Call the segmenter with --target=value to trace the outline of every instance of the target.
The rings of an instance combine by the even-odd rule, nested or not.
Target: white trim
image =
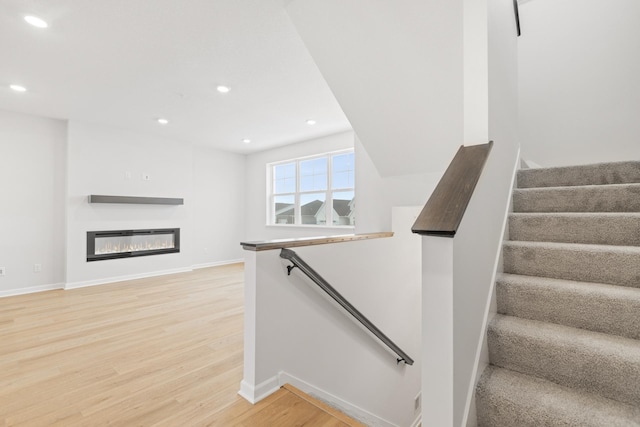
[[[21,288],[5,290],[0,290],[0,298],[60,289],[67,290],[118,282],[165,275],[188,272],[198,269],[214,267],[239,263],[244,263],[244,258],[214,262],[193,265],[189,267],[131,275],[114,277],[81,282],[67,283],[58,283],[42,285],[25,288]]]
[[[353,155],[355,161],[355,148],[344,149],[281,161],[273,162],[266,164],[267,179],[266,200],[267,213],[265,226],[279,225],[280,226],[307,226],[302,223],[301,204],[301,198],[306,195],[320,194],[324,194],[325,198],[322,206],[325,210],[326,224],[314,224],[315,227],[336,227],[333,223],[333,211],[328,210],[328,206],[332,206],[333,194],[337,192],[353,192],[355,198],[355,162],[354,164],[354,181],[352,187],[338,188],[333,188],[333,163],[334,157],[349,154]],[[326,174],[327,178],[326,182],[327,186],[324,190],[313,190],[301,191],[301,163],[316,159],[326,159],[327,163]],[[295,191],[286,193],[275,193],[274,180],[274,171],[276,167],[293,163],[295,166]],[[294,199],[293,210],[294,224],[277,224],[275,221],[279,213],[285,212],[291,209],[291,207],[283,208],[278,211],[274,210],[276,197],[292,196]]]
[[[283,164],[289,163],[301,160],[303,161],[328,156],[347,153],[355,152],[354,146],[353,147],[345,148],[332,151],[325,152],[298,157],[292,158],[285,160],[271,162],[267,164],[268,167]],[[346,133],[352,131],[347,131],[345,132],[338,132],[341,133]]]
[[[520,149],[517,150],[516,160],[512,174],[510,189],[504,213],[500,243],[495,258],[490,288],[485,306],[485,313],[482,325],[482,332],[476,350],[475,362],[473,368],[469,387],[461,426],[467,426],[471,404],[474,398],[474,392],[477,382],[478,370],[480,363],[483,345],[486,339],[487,325],[489,320],[491,304],[495,290],[495,284],[499,266],[501,259],[501,255],[507,229],[508,219],[509,213],[511,209],[511,205],[513,190],[515,188],[517,172],[520,164]]]
[[[194,270],[213,267],[215,267],[239,263],[244,263],[244,257],[239,259],[229,260],[223,261],[204,263],[191,265],[191,269]]]
[[[64,283],[55,283],[53,284],[49,284],[23,288],[12,289],[8,290],[0,291],[0,298],[20,295],[40,292],[54,290],[64,289],[65,285]]]
[[[536,168],[542,168],[542,166],[533,161],[524,159],[521,159],[520,161],[521,167],[525,169]]]
[[[105,278],[93,280],[68,283],[65,285],[64,289],[73,289],[92,286],[125,281],[152,277],[187,272],[193,271],[191,267],[184,267],[186,268],[181,268],[144,273]]]
[[[238,394],[253,405],[258,402],[279,390],[280,386],[277,375],[255,386],[253,386],[244,380],[241,381],[240,388]]]
[[[357,420],[371,427],[397,427],[396,425],[375,415],[340,398],[302,380],[287,373],[281,371],[278,375],[279,386],[286,384],[290,384],[315,398],[320,400],[332,407]]]
[[[422,427],[422,416],[420,413],[415,420],[412,423],[410,427]]]

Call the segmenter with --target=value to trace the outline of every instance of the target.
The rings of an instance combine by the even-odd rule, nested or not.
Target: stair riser
[[[640,214],[630,214],[626,216],[618,214],[608,214],[581,216],[563,214],[551,215],[544,215],[528,214],[526,215],[511,215],[509,219],[509,239],[517,241],[530,241],[574,243],[631,246],[640,246]]]
[[[640,293],[634,289],[612,289],[608,292],[598,290],[589,290],[587,284],[573,284],[567,283],[560,286],[544,286],[510,282],[506,280],[498,280],[496,286],[497,308],[500,314],[558,324],[640,340]]]
[[[640,162],[632,162],[608,163],[603,164],[556,168],[526,169],[518,171],[517,182],[519,188],[545,187],[568,186],[591,185],[622,184],[620,183],[636,183],[640,182]]]
[[[580,281],[601,283],[633,287],[640,287],[640,249],[634,248],[627,251],[586,251],[549,247],[526,247],[506,244],[503,248],[504,268],[505,273]]]
[[[513,206],[514,212],[640,212],[640,183],[616,186],[604,187],[599,186],[587,187],[560,187],[540,189],[515,189],[513,195]]]
[[[640,347],[636,346],[623,347],[612,341],[597,345],[592,345],[585,338],[559,335],[552,329],[546,334],[523,329],[504,328],[499,322],[490,326],[488,333],[490,360],[493,365],[551,381],[561,385],[578,389],[632,405],[640,405]]]

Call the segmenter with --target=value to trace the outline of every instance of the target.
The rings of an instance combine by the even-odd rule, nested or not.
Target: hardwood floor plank
[[[57,290],[0,299],[0,426],[144,426],[168,427],[181,426],[326,426],[335,427],[349,425],[301,397],[284,388],[253,406],[236,394],[242,377],[243,355],[243,264],[235,264],[189,272],[64,291]]]

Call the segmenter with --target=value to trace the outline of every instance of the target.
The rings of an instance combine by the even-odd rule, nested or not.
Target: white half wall
[[[535,0],[522,5],[520,11],[522,35],[519,39],[519,60],[520,76],[519,85],[520,133],[523,158],[544,166],[554,166],[640,159],[640,44],[640,3],[636,0]]]
[[[287,262],[279,257],[280,250],[255,252],[246,251],[246,314],[255,309],[255,317],[249,315],[245,324],[245,368],[241,394],[254,401],[273,389],[279,376],[294,377],[337,400],[328,402],[338,406],[345,401],[362,410],[355,413],[348,408],[341,408],[355,417],[371,414],[365,421],[368,426],[410,426],[418,414],[414,409],[414,399],[420,391],[421,365],[420,361],[421,239],[409,230],[421,207],[394,209],[394,237],[296,248],[295,252],[317,271],[348,300],[416,361],[413,366],[397,365],[395,357],[385,346],[358,325],[297,269],[287,276]]]
[[[0,296],[62,287],[65,280],[65,175],[67,122],[0,110],[0,157],[2,161],[0,168],[0,193],[2,197],[0,213],[0,267],[5,267],[5,276],[0,276]],[[41,272],[34,272],[34,264],[41,264]]]

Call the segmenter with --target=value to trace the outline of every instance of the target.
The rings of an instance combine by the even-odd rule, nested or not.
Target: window
[[[290,225],[355,226],[355,185],[354,152],[350,150],[305,158],[296,159],[268,165],[268,203],[269,215],[268,224]]]

